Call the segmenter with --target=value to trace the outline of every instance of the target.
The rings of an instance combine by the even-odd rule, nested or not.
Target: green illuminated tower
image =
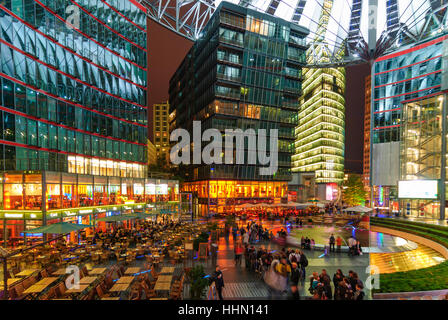
[[[303,69],[304,80],[303,85],[303,93],[300,99],[299,118],[299,123],[295,130],[295,153],[292,158],[293,166],[292,172],[307,173],[314,173],[315,184],[342,183],[344,176],[344,153],[345,131],[345,68],[331,68]],[[310,64],[317,58],[322,62],[329,62],[328,53],[328,46],[323,40],[328,23],[330,10],[323,10],[319,22],[319,27],[316,32],[315,47],[310,49],[307,59]],[[334,0],[325,0],[324,7],[331,9]],[[342,56],[345,52],[341,50],[337,53]]]

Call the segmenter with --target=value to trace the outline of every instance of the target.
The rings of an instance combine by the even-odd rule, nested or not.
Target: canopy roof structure
[[[24,231],[24,233],[35,233],[56,234],[64,234],[69,233],[74,231],[78,231],[86,228],[93,227],[95,226],[91,225],[88,225],[71,223],[67,222],[58,222],[60,223],[56,223],[44,226],[39,227]]]
[[[442,32],[448,31],[446,9],[448,5],[448,0],[265,0],[226,0],[226,1],[251,9],[269,14],[297,24],[309,29],[310,33],[307,40],[310,47],[309,56],[313,59],[308,59],[309,67],[317,67],[342,66],[366,62],[380,56],[390,49],[399,47],[405,44],[414,43]],[[131,0],[145,10],[148,17],[177,33],[193,41],[199,38],[202,30],[211,16],[223,0]]]

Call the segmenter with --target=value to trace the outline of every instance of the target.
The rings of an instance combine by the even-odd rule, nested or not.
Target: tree
[[[367,194],[364,188],[362,181],[361,176],[351,174],[353,175],[349,175],[348,179],[344,182],[343,187],[343,195],[342,193],[343,200],[347,205],[351,206],[364,205],[366,200]]]

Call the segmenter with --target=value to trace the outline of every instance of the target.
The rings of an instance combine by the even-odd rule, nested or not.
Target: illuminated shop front
[[[160,203],[175,202],[179,200],[179,186],[178,181],[170,180],[110,177],[72,174],[68,173],[42,171],[11,171],[1,174],[0,195],[0,227],[1,237],[0,241],[9,243],[23,240],[23,231],[45,224],[57,223],[61,221],[86,224],[92,224],[95,219],[104,217],[108,214],[120,214],[138,211],[142,212],[150,207],[158,207]]]
[[[412,100],[403,103],[403,113],[400,152],[400,180],[398,184],[401,212],[403,216],[436,219],[444,219],[442,212],[445,208],[446,190],[445,184],[440,181],[446,181],[446,157],[442,156],[446,149],[446,134],[443,129],[446,125],[446,106],[444,102],[446,94],[440,93],[434,96]]]
[[[222,180],[212,180],[208,181],[202,181],[183,183],[182,192],[191,192],[198,198],[198,216],[207,216],[207,212],[220,214],[233,213],[237,205],[248,203],[254,204],[261,203],[282,203],[287,202],[288,196],[288,186],[287,182],[246,181]]]
[[[370,177],[373,205],[380,210],[411,217],[443,219],[440,213],[440,199],[399,198],[399,181],[420,180],[441,180],[442,142],[442,104],[438,100],[446,89],[442,80],[444,69],[443,61],[445,53],[444,49],[448,39],[446,35],[433,32],[427,34],[425,39],[417,43],[402,46],[377,59],[373,65],[372,76],[372,101],[370,113],[371,118]]]

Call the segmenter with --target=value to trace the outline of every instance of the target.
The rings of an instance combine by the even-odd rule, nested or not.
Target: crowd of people
[[[313,238],[301,237],[301,249],[287,249],[283,247],[280,252],[270,251],[263,245],[255,246],[255,243],[271,240],[275,236],[259,223],[248,222],[246,228],[242,227],[234,233],[234,240],[235,266],[241,266],[243,255],[246,270],[258,273],[268,286],[271,298],[281,299],[286,298],[295,300],[300,299],[299,287],[307,284],[306,270],[309,261],[304,251],[313,249],[315,243]],[[325,268],[319,273],[314,271],[309,279],[309,291],[311,295],[310,299],[321,300],[333,299],[338,300],[363,300],[365,295],[363,290],[364,286],[355,271],[350,270],[346,277],[339,268],[333,276],[332,281]],[[342,238],[331,234],[329,241],[329,250],[341,252]],[[363,251],[358,241],[352,237],[348,241],[349,255],[356,255]],[[277,231],[276,237],[286,237],[286,231],[282,228]]]

